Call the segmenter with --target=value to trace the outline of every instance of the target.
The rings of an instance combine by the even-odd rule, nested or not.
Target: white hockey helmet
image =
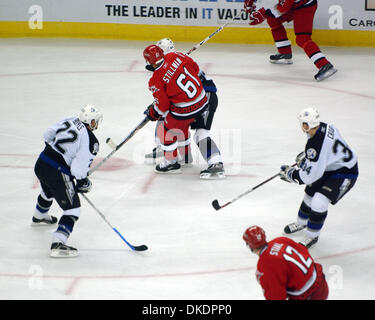
[[[298,118],[303,131],[307,132],[311,129],[316,127],[319,126],[320,122],[319,117],[320,117],[318,111],[312,107],[304,109],[299,113]],[[306,130],[303,126],[303,124],[307,124],[308,128]]]
[[[89,125],[90,129],[93,130],[97,129],[100,122],[102,122],[103,116],[101,112],[95,107],[91,105],[84,105],[81,109],[80,113],[79,114],[79,118],[82,123]],[[96,123],[92,123],[92,120],[96,121],[94,122]]]
[[[175,52],[176,50],[174,44],[172,40],[168,38],[164,38],[160,40],[155,44],[158,46],[162,49],[165,55],[171,52]]]

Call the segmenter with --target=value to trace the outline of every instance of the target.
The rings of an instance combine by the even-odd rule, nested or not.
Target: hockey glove
[[[248,24],[253,25],[257,25],[263,22],[266,18],[266,10],[263,8],[262,8],[257,11],[253,12],[250,16],[250,21],[252,21]]]
[[[77,180],[76,185],[76,191],[79,193],[87,193],[91,190],[92,186],[92,182],[87,178],[83,179]]]
[[[282,181],[283,180],[290,183],[292,182],[299,183],[294,180],[293,179],[293,174],[296,169],[293,167],[286,165],[282,165],[280,169],[281,169],[280,173],[280,177]]]
[[[155,109],[154,106],[154,104],[152,104],[148,106],[148,107],[144,112],[144,113],[147,117],[149,120],[154,121],[158,120],[161,116]]]
[[[255,12],[256,7],[255,2],[258,0],[245,0],[244,3],[244,7],[245,11],[251,15],[254,10]]]
[[[297,167],[302,168],[302,167],[304,164],[306,159],[306,155],[304,151],[300,153],[296,156],[296,161]]]

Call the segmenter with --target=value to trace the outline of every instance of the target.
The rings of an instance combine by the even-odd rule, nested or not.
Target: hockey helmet
[[[318,111],[315,109],[310,107],[303,110],[299,113],[298,118],[303,131],[307,132],[311,129],[316,127],[319,126],[320,122],[319,117],[320,117]],[[308,128],[308,129],[303,128],[303,124],[307,124]]]
[[[163,50],[164,54],[165,55],[171,52],[175,52],[176,50],[174,44],[172,40],[168,38],[164,38],[160,40],[155,44],[158,46]]]
[[[81,109],[81,110],[79,114],[79,118],[82,123],[87,124],[90,128],[92,130],[98,129],[98,125],[101,121],[102,123],[103,116],[101,112],[95,107],[91,105],[84,105]],[[94,122],[96,123],[92,123],[92,120],[96,121]]]
[[[260,227],[258,226],[252,226],[248,228],[244,232],[243,236],[243,240],[244,240],[246,244],[252,251],[260,248],[267,244],[266,239],[265,231]]]
[[[163,51],[159,46],[155,45],[148,45],[144,50],[143,55],[145,59],[147,64],[152,65],[156,65],[161,62],[163,61],[164,55]]]

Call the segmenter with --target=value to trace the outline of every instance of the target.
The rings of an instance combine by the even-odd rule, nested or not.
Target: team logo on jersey
[[[153,93],[155,93],[159,91],[158,87],[157,89],[155,85],[154,85],[150,87],[149,86],[149,90]]]
[[[256,278],[258,283],[260,283],[260,279],[264,274],[265,273],[259,272],[257,269],[256,272]]]
[[[93,147],[92,154],[96,155],[98,153],[99,149],[99,145],[96,141],[96,143],[94,143]]]
[[[317,151],[315,149],[311,148],[307,150],[306,153],[306,157],[311,160],[315,159],[317,155]]]

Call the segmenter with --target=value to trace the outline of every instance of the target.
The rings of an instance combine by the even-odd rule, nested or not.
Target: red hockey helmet
[[[250,248],[252,250],[254,250],[262,247],[267,244],[266,239],[265,231],[260,227],[258,226],[252,226],[245,230],[245,231],[243,235],[243,239]]]
[[[147,63],[151,65],[155,65],[162,61],[162,60],[164,56],[163,50],[158,46],[156,45],[150,45],[144,49],[143,54],[144,57]]]

